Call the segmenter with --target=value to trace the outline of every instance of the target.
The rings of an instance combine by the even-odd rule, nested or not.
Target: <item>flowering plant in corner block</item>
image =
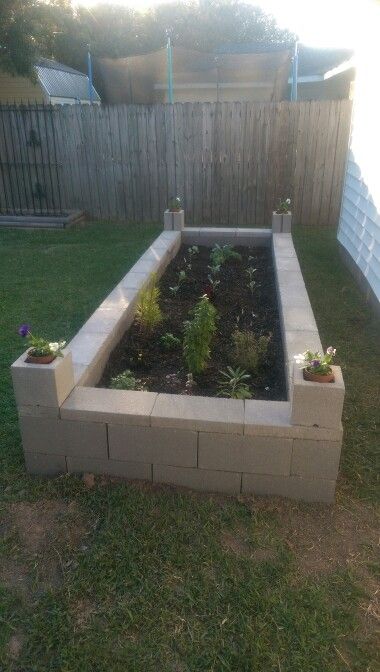
[[[331,346],[327,348],[326,353],[314,352],[307,350],[301,354],[295,356],[296,363],[302,366],[304,379],[315,382],[334,382],[335,378],[331,366],[337,350]]]
[[[276,211],[275,209],[276,214],[286,214],[290,212],[291,205],[291,201],[290,197],[285,199],[280,199],[278,205]]]
[[[50,363],[58,356],[63,357],[62,349],[66,346],[66,341],[50,342],[43,338],[33,335],[30,330],[30,326],[27,324],[23,324],[18,328],[18,333],[21,337],[26,339],[29,348],[26,360],[29,363],[46,364]]]

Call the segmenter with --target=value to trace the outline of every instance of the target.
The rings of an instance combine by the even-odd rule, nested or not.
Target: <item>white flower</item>
[[[51,342],[50,344],[49,342],[49,347],[52,353],[54,353],[58,351],[59,347],[59,343],[57,342]]]
[[[303,354],[297,354],[299,355],[295,355],[294,358],[297,364],[303,363],[305,360],[305,355]]]
[[[63,349],[66,345],[66,341],[63,340],[59,342],[59,349]]]
[[[291,200],[289,197],[287,200],[286,198],[286,202],[289,206],[291,204]]]

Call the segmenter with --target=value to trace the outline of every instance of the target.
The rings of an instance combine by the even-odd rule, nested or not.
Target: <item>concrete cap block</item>
[[[95,312],[98,313],[110,314],[116,317],[131,306],[135,304],[138,294],[138,290],[134,288],[134,289],[123,287],[122,283],[119,283],[110,293],[99,306]]]
[[[25,453],[24,456],[26,470],[29,474],[49,477],[53,477],[67,472],[66,459],[64,455],[57,455],[37,453]]]
[[[297,257],[279,257],[275,256],[274,259],[275,265],[277,272],[281,271],[284,272],[296,272],[301,274],[301,269]]]
[[[290,233],[273,233],[272,238],[273,242],[273,246],[274,252],[276,257],[296,257],[296,252],[293,244],[292,237]]]
[[[341,441],[343,433],[343,429],[342,424],[335,428],[327,428],[298,426],[291,424],[291,402],[279,402],[267,401],[245,400],[245,409],[244,434],[248,436],[271,436],[289,438],[309,439],[319,441]]]
[[[240,400],[169,394],[159,393],[151,415],[151,426],[174,427],[199,431],[210,431],[242,434],[244,423],[244,402]]]
[[[302,439],[294,439],[292,459],[291,472],[294,475],[309,478],[320,478],[330,480],[335,480],[338,474],[341,450],[341,442],[308,440]]]
[[[293,371],[292,421],[292,424],[300,425],[326,427],[336,428],[341,426],[341,421],[345,390],[342,373],[340,367],[335,366],[331,367],[335,375],[335,383],[316,383],[304,380],[302,371],[297,364],[294,364]]]
[[[58,357],[50,364],[30,364],[26,362],[27,352],[23,353],[11,366],[11,371],[14,390],[17,406],[37,406],[58,407],[66,398],[74,387],[74,377],[72,355],[68,346],[64,351],[64,357]]]
[[[58,418],[60,410],[58,406],[54,407],[42,406],[21,406],[17,408],[19,417],[23,416],[30,417],[47,417]]]
[[[20,416],[20,428],[24,452],[60,455],[72,455],[96,458],[106,458],[108,453],[107,448],[107,437],[105,424],[90,422],[76,422],[44,417]]]
[[[289,475],[293,440],[287,438],[232,435],[199,432],[198,468],[205,469],[283,475]]]
[[[243,474],[242,479],[242,493],[269,496],[279,496],[309,502],[333,503],[334,499],[335,489],[336,484],[335,480],[315,479],[308,479],[295,476],[275,476],[251,474]]]
[[[150,275],[144,272],[130,272],[122,279],[121,284],[123,288],[128,289],[136,290],[140,291],[147,283],[149,281]]]
[[[108,425],[109,454],[111,459],[160,464],[189,467],[197,467],[197,455],[198,433],[193,431],[178,429],[171,429],[156,427],[145,427],[114,425]]]
[[[199,245],[200,243],[200,234],[201,228],[197,227],[185,227],[182,232],[182,243],[184,244],[193,245],[191,244]]]
[[[117,424],[140,425],[149,425],[151,413],[158,395],[152,392],[128,391],[89,387],[75,387],[72,393],[61,407],[60,412],[63,419],[77,420]]]
[[[66,348],[71,352],[73,363],[76,364],[88,365],[100,355],[106,348],[110,339],[110,333],[99,333],[87,332],[82,328],[70,342]]]
[[[87,472],[99,475],[108,475],[113,477],[122,478],[130,480],[143,480],[152,481],[152,466],[148,464],[123,461],[107,460],[109,459],[100,460],[78,457],[67,457],[67,468],[69,473],[79,474]]]
[[[143,256],[133,266],[130,271],[132,273],[144,273],[150,275],[153,273],[157,272],[160,265],[160,260],[150,259]]]
[[[195,469],[164,465],[157,465],[153,464],[153,481],[159,483],[166,483],[201,491],[212,492],[220,492],[228,494],[239,494],[241,489],[241,474],[223,471],[218,471]]]
[[[292,305],[291,301],[283,303],[282,297],[280,293],[281,298],[280,305],[281,318],[285,331],[318,331],[316,323],[312,309],[308,300],[304,299],[298,303],[295,297]]]
[[[271,229],[262,228],[258,229],[244,228],[237,228],[236,231],[237,240],[236,241],[236,246],[253,247],[251,248],[260,247],[269,247],[271,243],[272,235]]]

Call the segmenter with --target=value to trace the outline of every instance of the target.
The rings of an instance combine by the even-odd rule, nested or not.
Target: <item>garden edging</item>
[[[321,384],[304,381],[300,371],[294,363],[294,355],[306,348],[321,349],[320,339],[290,233],[273,233],[268,229],[185,229],[181,231],[164,231],[153,243],[93,314],[65,349],[63,358],[50,365],[25,364],[25,353],[11,367],[19,415],[26,466],[30,473],[49,475],[66,472],[92,472],[132,479],[143,479],[210,491],[280,495],[302,500],[329,502],[333,501],[339,464],[342,436],[341,416],[344,397],[344,384],[339,367],[334,367],[336,383]],[[182,243],[203,245],[224,244],[272,247],[281,322],[287,381],[288,400],[284,402],[226,399],[95,388],[112,350],[133,321],[138,294],[154,271],[159,278]]]

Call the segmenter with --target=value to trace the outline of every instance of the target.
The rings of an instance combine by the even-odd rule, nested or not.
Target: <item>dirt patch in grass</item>
[[[221,544],[224,551],[228,552],[241,557],[248,558],[257,563],[268,561],[273,561],[277,556],[275,550],[270,548],[264,547],[255,548],[247,541],[247,536],[242,529],[235,532],[227,531],[223,532],[221,539]]]
[[[15,540],[16,545],[12,557],[4,556],[1,561],[0,570],[0,575],[5,585],[11,588],[18,588],[25,592],[33,590],[32,584],[36,585],[38,591],[59,587],[64,571],[64,566],[83,538],[87,531],[83,516],[79,511],[75,502],[68,503],[62,500],[42,500],[36,503],[22,502],[11,504],[6,511],[3,528],[3,534],[10,534]]]
[[[11,637],[8,642],[7,647],[7,653],[10,660],[15,661],[19,658],[24,642],[24,634],[20,631],[16,631]]]

